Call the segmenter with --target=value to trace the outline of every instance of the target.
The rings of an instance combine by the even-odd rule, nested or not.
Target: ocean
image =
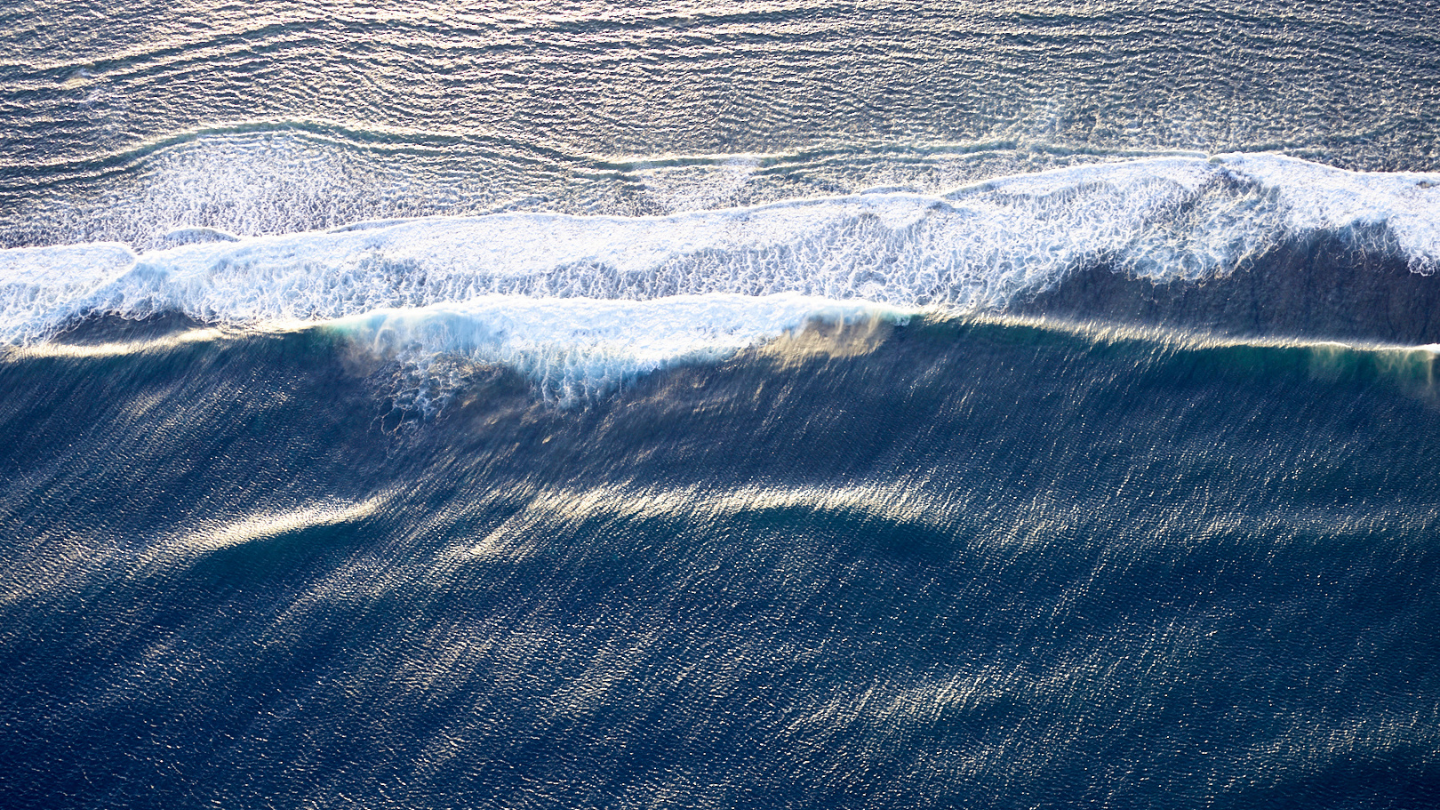
[[[0,7],[0,801],[4,808],[1440,808],[1440,4],[1216,3],[767,2],[169,3],[61,2]]]

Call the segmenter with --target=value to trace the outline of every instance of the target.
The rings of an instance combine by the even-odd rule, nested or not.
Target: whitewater
[[[16,0],[0,7],[0,808],[572,809],[1393,810],[1440,807],[1440,56],[1440,0],[1319,4],[1282,0],[899,3],[781,0],[280,2]]]
[[[681,362],[716,360],[815,322],[846,323],[872,318],[901,322],[917,313],[1001,312],[1093,265],[1159,285],[1220,279],[1282,245],[1328,236],[1341,239],[1358,254],[1396,255],[1417,274],[1430,275],[1440,263],[1440,174],[1350,172],[1277,155],[1249,155],[1138,160],[1007,177],[933,196],[896,190],[650,217],[515,213],[360,223],[321,232],[242,237],[214,229],[177,228],[165,239],[175,246],[139,252],[117,242],[0,250],[0,337],[15,346],[50,340],[89,315],[134,319],[175,312],[205,324],[245,328],[325,321],[376,352],[422,366],[440,355],[512,366],[564,400],[606,391],[638,375]]]

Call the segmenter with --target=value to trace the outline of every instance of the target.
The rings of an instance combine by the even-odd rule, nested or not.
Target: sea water
[[[1440,805],[1440,382],[1440,117],[1440,6],[1235,3],[1204,9],[1165,4],[818,3],[146,4],[16,4],[0,15],[0,751],[0,803],[7,807],[1175,807],[1420,808]]]

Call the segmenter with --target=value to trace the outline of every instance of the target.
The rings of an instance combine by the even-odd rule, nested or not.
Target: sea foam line
[[[1209,159],[1174,157],[1091,165],[1006,178],[935,195],[891,191],[654,217],[577,216],[529,213],[365,223],[329,231],[241,239],[193,230],[181,235],[188,244],[136,254],[122,244],[104,243],[0,251],[0,339],[15,346],[46,341],[87,312],[133,317],[173,311],[216,325],[253,326],[272,322],[355,319],[357,340],[399,341],[414,358],[455,351],[484,361],[513,364],[547,388],[562,391],[601,389],[671,362],[717,358],[845,307],[1002,312],[1011,301],[1056,284],[1078,269],[1100,261],[1154,280],[1201,279],[1224,274],[1277,244],[1321,232],[1349,235],[1367,249],[1399,251],[1419,273],[1440,268],[1440,175],[1355,173],[1275,155],[1224,155]]]

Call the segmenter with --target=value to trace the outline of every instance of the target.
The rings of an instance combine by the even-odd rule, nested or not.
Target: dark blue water
[[[0,807],[1430,808],[1440,806],[1440,278],[1436,8],[1410,6],[900,6],[775,4],[304,5],[8,6],[0,16],[0,668]]]

